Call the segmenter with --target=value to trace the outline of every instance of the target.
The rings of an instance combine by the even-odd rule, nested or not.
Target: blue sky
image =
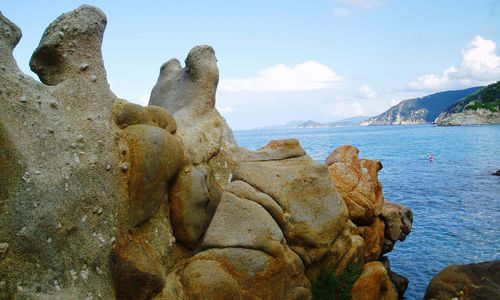
[[[216,50],[220,72],[220,81],[217,97],[217,106],[232,128],[245,129],[284,123],[297,119],[327,122],[358,115],[375,115],[404,99],[426,95],[432,92],[486,84],[500,80],[500,0],[418,0],[320,0],[306,1],[284,0],[226,1],[145,1],[65,1],[5,0],[0,5],[2,13],[17,24],[23,31],[23,38],[14,53],[20,68],[34,77],[27,64],[47,25],[60,15],[85,3],[97,6],[107,14],[108,22],[103,44],[103,54],[111,88],[117,95],[130,101],[145,104],[149,93],[156,81],[161,64],[174,56],[183,61],[192,46],[209,43]]]

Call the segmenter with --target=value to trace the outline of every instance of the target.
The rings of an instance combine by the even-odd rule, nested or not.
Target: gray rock
[[[382,253],[390,252],[393,248],[396,241],[404,241],[409,233],[410,234],[412,228],[413,216],[412,210],[403,205],[389,201],[390,200],[384,199],[384,205],[382,209],[381,217],[385,224],[384,244]]]
[[[302,157],[275,161],[251,162],[241,162],[233,175],[233,180],[240,180],[245,182],[271,197],[281,208],[284,212],[283,220],[286,220],[285,224],[281,224],[288,244],[292,250],[299,254],[306,266],[321,259],[329,250],[335,240],[343,230],[348,219],[347,209],[342,199],[336,191],[330,179],[325,165],[317,164],[307,156]]]
[[[231,130],[223,118],[215,108],[215,95],[219,77],[219,73],[214,50],[209,46],[195,46],[189,53],[185,61],[186,65],[183,69],[177,59],[171,59],[161,67],[158,80],[151,93],[149,105],[156,105],[164,108],[171,112],[177,122],[179,135],[185,148],[190,161],[195,166],[202,163],[208,163],[211,168],[218,183],[223,187],[227,184],[229,175],[234,167],[236,144]]]
[[[228,248],[226,247],[253,249],[261,250],[271,255],[275,256],[277,252],[282,251],[282,244],[285,243],[283,234],[277,224],[262,206],[252,201],[244,200],[228,192],[224,192],[221,199],[220,203],[203,239],[202,246],[204,249],[211,248]]]
[[[171,242],[172,234],[164,199],[169,178],[173,177],[183,158],[183,151],[173,132],[171,122],[158,117],[167,114],[163,109],[146,109],[149,118],[145,124],[141,121],[124,129],[116,125],[115,104],[119,100],[110,90],[102,60],[101,47],[106,18],[99,9],[85,5],[61,16],[47,28],[30,62],[31,69],[40,77],[41,83],[22,73],[11,54],[21,35],[20,30],[1,14],[0,19],[0,107],[0,229],[1,242],[8,241],[8,253],[4,251],[0,264],[0,277],[5,284],[0,291],[0,299],[23,298],[59,298],[64,299],[88,297],[90,286],[93,294],[109,300],[116,297],[110,266],[111,248],[129,239],[130,219],[134,219],[134,236],[147,241],[154,251],[136,256],[135,265],[140,260],[147,261],[163,270],[171,270],[183,253],[174,252],[176,245]],[[126,143],[124,132],[135,126],[149,126],[138,140],[139,146],[123,154],[119,145]],[[126,172],[121,172],[117,165],[121,162],[129,163]],[[69,270],[76,270],[80,276],[74,281]],[[102,207],[102,213],[92,213],[95,207]],[[159,149],[148,145],[157,143],[164,146]],[[142,179],[133,178],[133,174],[147,176]],[[88,65],[84,71],[79,70],[83,63]],[[93,74],[96,78],[95,83],[89,79]]]

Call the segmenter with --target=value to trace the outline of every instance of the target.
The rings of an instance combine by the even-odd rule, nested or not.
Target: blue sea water
[[[446,265],[468,263],[500,259],[500,177],[491,175],[495,171],[500,169],[500,126],[440,127],[429,125],[409,126],[350,127],[338,128],[261,130],[234,131],[239,145],[252,149],[260,148],[270,140],[293,137],[299,139],[302,146],[313,159],[323,161],[334,148],[346,144],[351,144],[359,148],[361,157],[380,160],[385,165],[378,175],[386,198],[410,207],[414,214],[413,231],[404,242],[398,242],[390,254],[391,269],[409,278],[410,284],[405,295],[405,299],[422,299],[427,285],[432,277]],[[435,161],[430,162],[427,157],[431,152],[437,157]]]

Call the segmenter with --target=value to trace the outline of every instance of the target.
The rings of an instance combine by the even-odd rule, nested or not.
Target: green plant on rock
[[[313,300],[347,300],[351,299],[351,290],[353,285],[360,276],[362,272],[362,266],[356,264],[354,265],[349,265],[345,271],[340,276],[336,276],[335,272],[323,270],[318,277],[312,284]]]

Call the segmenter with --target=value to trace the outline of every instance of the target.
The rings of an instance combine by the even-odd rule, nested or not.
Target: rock
[[[170,134],[175,134],[177,127],[175,120],[171,114],[161,107],[153,106],[143,107],[137,104],[131,103],[124,100],[120,100],[115,103],[114,112],[115,122],[121,129],[134,125],[149,125],[161,128],[167,130]]]
[[[195,167],[190,165],[182,169],[171,186],[170,193],[170,215],[173,228],[176,238],[190,249],[196,249],[210,222],[211,221],[221,197],[222,192],[209,169],[202,167]]]
[[[237,180],[232,182],[227,186],[226,191],[231,193],[241,198],[253,201],[258,204],[265,208],[266,210],[273,218],[278,224],[282,224],[282,227],[287,221],[287,216],[281,207],[268,195],[259,191],[244,181]]]
[[[337,238],[327,254],[319,261],[310,266],[306,270],[306,274],[310,282],[314,282],[322,271],[333,271],[339,276],[351,265],[364,265],[364,249],[365,247],[363,238],[358,235],[354,234],[355,225],[349,220],[341,235]]]
[[[403,205],[395,203],[385,199],[384,204],[382,211],[381,217],[385,224],[385,238],[383,250],[382,252],[385,253],[389,252],[394,248],[394,244],[397,240],[401,241],[405,240],[407,235],[411,233],[413,218],[413,214],[411,210],[407,207]]]
[[[358,159],[359,150],[355,147],[350,145],[345,145],[337,148],[330,154],[326,161],[328,167],[328,171],[334,183],[337,190],[342,196],[346,204],[349,211],[349,218],[357,225],[370,225],[377,217],[381,212],[383,204],[383,197],[382,186],[378,180],[378,173],[382,168],[382,164],[378,161],[374,160]]]
[[[183,69],[177,59],[171,59],[161,67],[158,80],[152,91],[149,104],[163,107],[172,113],[178,124],[178,133],[185,148],[190,161],[195,166],[202,163],[208,163],[212,160],[218,161],[211,166],[219,184],[223,187],[227,184],[229,174],[234,166],[234,153],[236,149],[236,144],[231,130],[223,118],[215,108],[215,95],[219,77],[219,73],[214,50],[209,46],[195,46],[189,53],[185,61],[186,65]]]
[[[298,139],[287,139],[283,140],[276,140],[272,141],[267,145],[265,147],[261,148],[254,152],[249,152],[247,156],[242,159],[245,161],[262,161],[279,160],[298,157],[303,156],[306,154],[300,145]]]
[[[202,244],[202,248],[226,248],[231,247],[236,248],[255,249],[263,251],[273,256],[282,251],[282,244],[286,243],[282,232],[277,224],[265,209],[257,203],[240,198],[228,192],[224,192],[222,196],[221,201],[204,237]]]
[[[329,177],[325,166],[316,163],[306,155],[302,157],[273,161],[244,161],[239,164],[233,175],[233,180],[240,180],[245,182],[261,192],[268,195],[280,206],[284,213],[282,218],[277,219],[278,223],[284,234],[288,244],[292,250],[299,254],[306,266],[321,259],[329,250],[335,240],[342,233],[347,221],[347,210],[340,196],[336,191]]]
[[[191,258],[186,267],[178,269],[175,273],[171,273],[167,279],[167,283],[162,296],[166,299],[303,299],[311,299],[310,285],[303,274],[304,268],[300,260],[293,252],[283,253],[284,256],[275,258],[259,250],[239,248],[226,248],[222,249],[213,249],[201,252]]]
[[[443,299],[462,299],[466,300],[483,299],[500,299],[500,260],[462,265],[452,265],[445,268],[435,275],[427,287],[424,299],[434,299],[438,300]]]
[[[358,234],[363,238],[365,247],[364,258],[365,262],[368,262],[378,260],[382,253],[383,248],[384,244],[384,239],[385,225],[383,221],[378,217],[370,226],[358,226],[357,229]]]
[[[13,56],[13,50],[20,40],[22,35],[20,28],[8,19],[0,12],[0,63],[2,66],[2,71],[7,71],[7,69],[19,71],[18,67]]]
[[[32,58],[32,67],[44,84],[34,80],[20,71],[12,56],[12,50],[21,37],[20,30],[4,17],[0,16],[0,64],[6,68],[0,71],[0,107],[0,196],[2,200],[0,219],[0,236],[9,243],[9,252],[1,261],[0,276],[7,284],[0,292],[0,299],[49,297],[54,289],[54,280],[57,280],[62,294],[69,293],[75,298],[86,298],[89,285],[106,297],[114,297],[115,292],[109,275],[97,278],[91,275],[74,283],[65,275],[70,268],[79,269],[84,265],[90,266],[95,262],[101,262],[103,272],[108,275],[110,271],[108,264],[111,245],[102,243],[92,233],[98,233],[107,238],[115,235],[112,227],[119,227],[127,213],[121,210],[126,200],[126,183],[124,179],[105,170],[105,164],[115,164],[118,160],[115,150],[115,138],[117,131],[112,123],[113,102],[117,99],[109,89],[102,60],[101,48],[102,34],[107,20],[99,9],[82,5],[79,9],[61,16],[49,26]],[[89,69],[99,76],[99,82],[93,84],[78,70],[83,58],[90,64]],[[92,215],[91,211],[98,204],[107,212],[105,217],[96,216],[80,221],[84,215]],[[97,109],[102,118],[91,123],[86,120],[87,115],[96,114]],[[68,47],[73,41],[81,45],[71,52]],[[81,142],[75,143],[79,135],[86,137]],[[64,224],[64,230],[57,229],[58,223]],[[64,36],[59,35],[58,31],[65,31]],[[76,153],[79,163],[73,158]],[[28,174],[23,181],[23,174]]]
[[[215,94],[219,77],[214,50],[208,46],[197,46],[189,52],[184,69],[177,60],[171,60],[161,67],[159,79],[152,91],[150,107],[143,107],[117,98],[109,88],[100,48],[107,19],[99,9],[85,5],[62,15],[47,28],[30,62],[31,69],[40,77],[41,83],[22,73],[11,54],[21,35],[19,28],[0,14],[0,191],[0,298],[41,299],[245,299],[311,299],[310,280],[322,266],[341,274],[349,265],[365,262],[365,239],[374,248],[370,231],[381,231],[378,219],[381,187],[376,178],[381,163],[358,159],[356,150],[339,154],[338,160],[353,171],[347,172],[345,186],[353,185],[352,198],[361,200],[359,224],[367,227],[362,240],[349,218],[347,207],[331,180],[327,167],[312,160],[295,139],[273,141],[257,151],[238,148],[228,125],[215,108]]]
[[[127,157],[130,161],[132,171],[129,174],[129,203],[130,225],[135,227],[147,220],[156,210],[165,199],[166,191],[166,185],[178,172],[183,162],[183,154],[181,144],[167,131],[157,127],[146,125],[135,125],[125,128],[123,134],[125,138],[129,149]]]
[[[384,266],[389,274],[389,277],[393,284],[398,294],[398,298],[402,300],[403,298],[404,300],[404,294],[409,284],[409,280],[404,276],[392,271],[390,267],[390,263],[389,259],[385,256],[384,256],[379,259],[379,260]]]
[[[112,249],[128,237],[132,218],[134,238],[144,241],[153,251],[130,257],[123,251],[118,252],[121,266],[130,270],[148,270],[140,263],[168,272],[189,253],[172,242],[172,231],[165,201],[168,184],[184,161],[183,148],[175,136],[175,120],[163,109],[133,107],[115,96],[109,88],[102,59],[101,44],[107,17],[96,7],[84,5],[77,9],[62,15],[47,28],[30,62],[30,67],[40,77],[41,83],[22,73],[11,54],[21,35],[20,30],[2,15],[0,19],[0,114],[0,242],[8,242],[8,249],[0,260],[0,278],[5,284],[0,291],[0,299],[23,298],[37,298],[85,299],[89,297],[89,291],[106,299],[116,298],[116,291],[112,276],[126,275],[113,273],[110,262]],[[115,103],[131,112],[120,115]],[[131,142],[130,146],[124,136],[129,130]],[[137,283],[128,283],[132,290]],[[135,120],[126,124],[120,120]]]
[[[478,109],[476,110],[465,110],[461,112],[456,113],[452,113],[442,114],[436,119],[436,123],[440,126],[452,126],[475,125],[500,124],[500,112],[493,112],[488,109]]]
[[[103,65],[101,50],[102,40],[107,21],[103,12],[95,7],[83,5],[79,9],[60,16],[57,20],[51,23],[44,33],[39,45],[35,51],[30,61],[30,69],[37,74],[42,82],[47,85],[56,85],[66,80],[84,80],[85,73],[80,72],[80,67],[83,62],[89,65],[88,71],[95,74],[96,79],[105,80],[106,74]],[[86,55],[89,53],[93,55]]]
[[[373,261],[364,265],[362,274],[354,284],[351,292],[353,300],[370,300],[375,299],[394,300],[398,299],[398,295],[394,286],[389,277],[388,273],[383,264],[377,261]]]
[[[150,260],[150,257],[154,256],[154,251],[149,244],[136,237],[128,241],[126,239],[112,251],[111,258],[111,266],[116,294],[116,299],[151,299],[156,295],[161,292],[165,284],[158,266],[154,261]]]
[[[3,243],[0,243],[0,259],[4,259],[7,254],[7,252],[9,248],[9,243],[5,242],[1,242]]]

